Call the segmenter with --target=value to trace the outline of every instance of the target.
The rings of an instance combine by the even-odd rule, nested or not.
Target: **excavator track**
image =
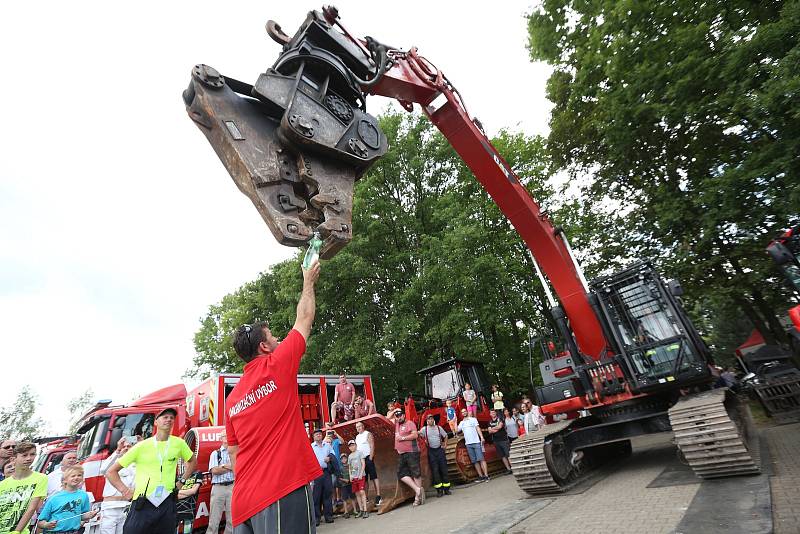
[[[477,476],[477,474],[472,467],[473,476],[469,478],[468,474],[463,471],[457,460],[457,451],[459,442],[464,440],[462,438],[450,438],[445,449],[448,472],[448,476],[451,483],[467,483]]]
[[[698,477],[705,479],[748,474],[760,473],[760,460],[757,437],[753,431],[748,407],[739,401],[736,395],[724,388],[720,388],[680,399],[668,412],[676,443],[682,455]]]
[[[471,462],[465,447],[463,437],[449,439],[445,450],[448,470],[448,476],[451,483],[463,484],[473,482],[477,477],[477,472]],[[493,445],[487,445],[486,457],[488,473],[492,475],[505,472],[505,467],[501,460],[497,458],[489,459],[492,455]]]
[[[544,427],[537,431],[525,435],[512,443],[510,453],[510,459],[514,476],[521,489],[532,495],[559,493],[565,491],[569,486],[562,486],[554,479],[548,466],[546,447],[546,439],[560,432],[568,427],[573,421],[561,421]]]

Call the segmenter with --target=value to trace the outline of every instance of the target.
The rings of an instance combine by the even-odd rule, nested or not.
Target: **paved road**
[[[461,530],[467,525],[512,504],[517,503],[527,495],[519,489],[513,477],[505,475],[484,483],[453,487],[452,495],[440,498],[428,496],[425,504],[419,507],[413,507],[409,504],[382,515],[371,514],[367,519],[348,519],[336,518],[333,524],[322,524],[318,529],[318,534],[353,533],[407,534],[415,529],[443,534],[459,529],[462,534],[483,532],[476,530]]]
[[[581,494],[560,496],[554,502],[510,530],[511,534],[525,534],[545,531],[549,534],[638,533],[657,534],[674,532],[701,485],[693,480],[688,484],[647,488],[664,470],[667,464],[674,463],[676,450],[670,441],[671,434],[658,434],[638,438],[633,441],[634,452],[630,459],[623,462],[609,475]]]
[[[762,429],[768,471],[762,475],[702,482],[676,460],[676,450],[668,433],[635,438],[633,455],[605,472],[592,483],[566,495],[537,499],[526,497],[510,476],[501,476],[486,483],[456,487],[451,497],[431,498],[421,507],[404,506],[381,516],[373,515],[367,519],[337,519],[333,525],[323,525],[317,530],[322,534],[330,534],[357,531],[382,534],[407,533],[412,524],[423,527],[426,531],[492,534],[576,533],[659,534],[769,533],[773,527],[776,534],[797,534],[800,530],[800,423]]]
[[[770,480],[775,534],[795,534],[800,532],[800,424],[795,423],[766,429],[764,433],[768,443],[771,455],[773,475]]]

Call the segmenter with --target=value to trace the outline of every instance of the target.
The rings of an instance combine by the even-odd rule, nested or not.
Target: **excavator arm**
[[[354,183],[387,149],[387,142],[376,118],[366,112],[365,98],[369,94],[397,99],[409,112],[418,103],[434,125],[440,130],[519,233],[556,292],[563,308],[556,307],[556,315],[567,316],[577,345],[569,347],[574,355],[580,353],[598,360],[607,354],[608,343],[589,300],[586,284],[573,261],[568,245],[487,137],[477,120],[471,119],[457,90],[442,72],[417,53],[416,47],[404,52],[370,38],[356,39],[339,23],[336,8],[326,7],[321,12],[312,11],[291,39],[274,21],[267,24],[267,32],[283,49],[277,61],[252,85],[226,78],[207,65],[195,65],[184,99],[190,116],[207,137],[241,191],[251,199],[279,243],[295,246],[307,243],[316,231],[323,240],[321,258],[331,258],[352,239],[352,200]],[[572,343],[565,321],[564,336]]]

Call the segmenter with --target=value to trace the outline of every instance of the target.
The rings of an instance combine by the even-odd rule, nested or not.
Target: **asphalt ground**
[[[679,461],[669,433],[645,436],[633,440],[634,451],[630,457],[604,467],[590,479],[564,495],[533,499],[520,490],[512,476],[499,476],[487,482],[453,487],[452,495],[438,498],[430,493],[425,504],[419,507],[403,506],[383,515],[372,514],[368,519],[336,519],[334,524],[322,524],[317,531],[323,534],[358,532],[387,534],[406,533],[415,528],[442,533],[510,534],[609,533],[686,534],[703,533],[757,534],[761,533],[800,534],[800,423],[760,428],[762,467],[761,475],[701,481]]]

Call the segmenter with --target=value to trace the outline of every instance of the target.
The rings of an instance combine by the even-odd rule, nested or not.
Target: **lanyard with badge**
[[[153,438],[154,447],[156,452],[156,456],[159,461],[160,473],[159,482],[162,482],[157,486],[152,495],[146,497],[157,508],[168,496],[168,495],[163,484],[163,471],[164,460],[168,455],[170,442],[168,436],[166,443],[166,445],[163,456],[158,446],[158,439]]]

